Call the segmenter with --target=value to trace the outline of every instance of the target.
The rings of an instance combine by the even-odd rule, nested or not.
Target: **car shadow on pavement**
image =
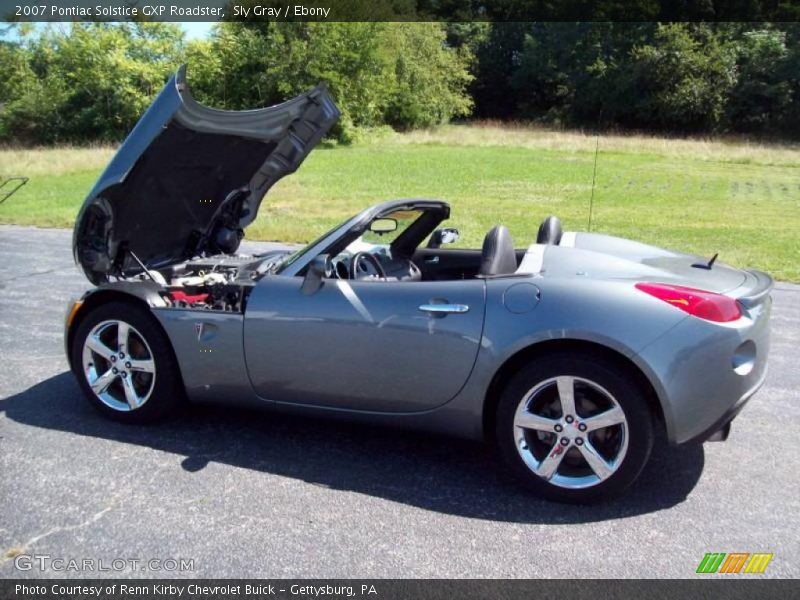
[[[633,488],[618,500],[595,506],[568,506],[543,501],[523,490],[502,474],[497,457],[483,444],[398,430],[225,407],[192,406],[170,422],[147,426],[123,425],[103,418],[87,404],[70,372],[50,378],[14,396],[0,400],[0,409],[9,419],[22,424],[151,448],[184,457],[179,466],[193,473],[214,462],[302,480],[314,485],[361,493],[433,511],[479,519],[528,523],[579,523],[622,518],[669,508],[683,501],[698,482],[705,462],[702,444],[668,448],[663,440],[656,444],[652,458]]]

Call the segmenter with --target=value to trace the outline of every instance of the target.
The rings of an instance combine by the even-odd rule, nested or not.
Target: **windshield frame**
[[[275,271],[277,273],[281,273],[284,269],[288,268],[308,252],[311,248],[316,246],[321,242],[343,227],[348,222],[346,221],[332,228],[305,246],[294,251],[286,255],[277,265]]]
[[[449,205],[445,201],[417,198],[391,200],[368,208],[337,226],[333,228],[300,250],[288,256],[286,260],[281,262],[275,273],[284,276],[292,276],[302,274],[308,265],[316,256],[325,253],[345,236],[354,232],[361,232],[375,218],[402,208],[414,209],[413,208],[431,209],[439,211],[443,220],[449,217],[450,211]]]

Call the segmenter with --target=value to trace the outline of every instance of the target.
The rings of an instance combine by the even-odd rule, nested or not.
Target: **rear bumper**
[[[738,414],[763,383],[766,377],[769,346],[769,320],[771,309],[771,298],[765,297],[758,305],[743,308],[743,318],[731,324],[719,324],[688,317],[660,338],[638,353],[638,357],[651,372],[651,379],[659,397],[670,442],[679,444],[694,441],[705,441],[727,426]]]
[[[747,392],[729,409],[715,422],[708,428],[686,441],[689,442],[726,441],[730,432],[732,422],[736,418],[747,403],[763,384],[766,378],[767,369],[765,369],[761,378],[752,389]]]

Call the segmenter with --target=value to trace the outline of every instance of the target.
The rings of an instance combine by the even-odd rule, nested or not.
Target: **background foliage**
[[[40,32],[18,25],[14,36],[0,37],[0,142],[24,144],[111,142],[122,139],[179,63],[188,62],[193,93],[203,103],[232,110],[276,104],[322,81],[327,82],[344,114],[334,135],[342,142],[351,141],[361,128],[388,126],[400,130],[428,127],[464,117],[542,122],[573,127],[596,127],[677,133],[740,132],[765,136],[798,137],[800,131],[800,26],[796,23],[448,23],[251,23],[220,23],[209,39],[186,42],[178,25],[165,23],[59,25]]]
[[[797,23],[671,23],[542,23],[495,25],[486,32],[472,32],[452,38],[454,44],[464,43],[477,46],[472,68],[477,76],[473,91],[477,116],[542,120],[574,126],[599,126],[676,133],[741,132],[771,135],[797,135],[800,130],[800,29]]]

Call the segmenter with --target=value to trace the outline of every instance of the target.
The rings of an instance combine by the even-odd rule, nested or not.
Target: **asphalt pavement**
[[[622,500],[595,507],[561,506],[532,497],[499,475],[494,456],[481,444],[386,429],[218,407],[195,407],[175,421],[148,427],[125,426],[100,418],[82,397],[63,356],[62,323],[68,297],[82,293],[89,285],[71,261],[71,232],[0,225],[0,577],[90,576],[92,571],[69,571],[70,560],[94,560],[100,576],[504,578],[577,577],[691,577],[706,552],[771,552],[774,556],[763,577],[800,577],[800,487],[797,474],[800,457],[800,368],[800,286],[779,283],[774,294],[773,340],[769,379],[736,421],[728,442],[672,448],[660,444],[640,480]]]

